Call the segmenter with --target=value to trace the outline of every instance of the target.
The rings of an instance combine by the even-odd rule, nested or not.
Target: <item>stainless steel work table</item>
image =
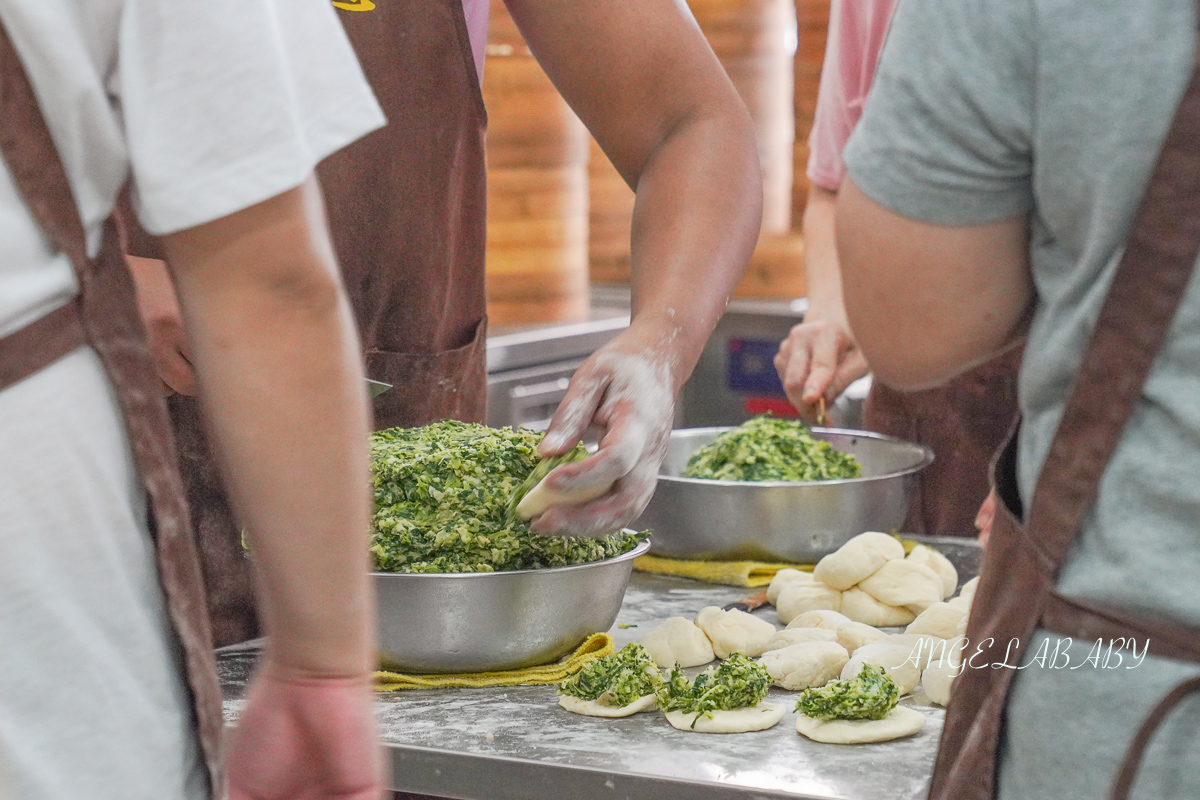
[[[815,743],[795,733],[793,707],[798,693],[773,690],[768,700],[786,705],[787,713],[780,724],[764,732],[730,735],[698,734],[674,730],[657,711],[611,721],[570,714],[557,706],[554,686],[406,691],[380,695],[376,705],[384,742],[390,754],[390,787],[396,790],[469,800],[743,800],[754,798],[811,798],[847,800],[918,800],[926,795],[944,712],[919,693],[901,700],[926,714],[926,727],[916,736],[881,744],[845,746]],[[706,605],[724,606],[754,591],[634,572],[613,636],[618,647],[639,638],[668,616],[692,616]],[[219,661],[227,720],[235,723],[242,707],[244,685],[258,650],[244,646],[221,650]],[[958,565],[962,582],[977,572],[979,551],[972,541],[931,540]],[[778,624],[773,607],[755,613]]]

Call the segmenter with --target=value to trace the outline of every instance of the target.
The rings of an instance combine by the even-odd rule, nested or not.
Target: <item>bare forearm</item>
[[[837,255],[835,229],[835,217],[837,192],[812,184],[809,190],[803,221],[802,231],[804,239],[806,280],[809,305],[808,318],[844,320],[845,316],[840,269]]]
[[[368,417],[357,339],[324,232],[318,197],[312,188],[267,202],[285,205],[260,211],[267,223],[235,230],[228,244],[214,249],[203,235],[170,237],[167,244],[199,376],[206,416],[237,514],[248,533],[258,571],[263,612],[274,663],[309,675],[362,674],[372,659],[372,606],[367,575],[366,534],[369,524],[367,451]]]
[[[699,120],[679,127],[654,153],[639,178],[634,214],[631,258],[634,326],[657,331],[663,339],[661,352],[671,353],[677,388],[687,378],[745,268],[757,240],[762,215],[762,184],[750,123],[726,116]]]

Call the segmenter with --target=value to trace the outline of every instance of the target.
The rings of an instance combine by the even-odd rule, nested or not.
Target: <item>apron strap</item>
[[[1041,627],[1059,635],[1090,641],[1102,639],[1112,641],[1129,638],[1146,641],[1147,652],[1157,657],[1200,664],[1200,630],[1135,615],[1052,592],[1048,597],[1042,614]]]
[[[76,303],[70,302],[18,330],[0,339],[0,392],[32,375],[86,344],[86,340]]]
[[[1181,703],[1188,695],[1200,693],[1200,675],[1178,685],[1158,703],[1143,722],[1126,752],[1110,795],[1110,800],[1127,800],[1142,761],[1145,751],[1157,730],[1171,711]]]

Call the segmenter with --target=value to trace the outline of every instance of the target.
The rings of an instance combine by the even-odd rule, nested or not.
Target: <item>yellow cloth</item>
[[[772,579],[779,570],[786,568],[812,571],[814,564],[791,564],[748,561],[698,561],[666,558],[652,555],[643,555],[634,560],[634,568],[642,571],[690,578],[710,583],[749,587],[760,587],[769,585]]]
[[[635,559],[634,568],[640,571],[690,578],[710,583],[754,588],[767,586],[781,569],[788,568],[811,572],[814,564],[794,564],[748,561],[704,561],[667,558],[648,554]],[[903,545],[907,555],[917,543],[897,536]]]
[[[513,670],[470,674],[445,674],[409,675],[377,670],[374,675],[376,690],[382,692],[410,689],[451,688],[477,688],[490,686],[555,684],[580,671],[587,662],[614,652],[614,642],[607,633],[594,633],[570,655],[553,663]]]

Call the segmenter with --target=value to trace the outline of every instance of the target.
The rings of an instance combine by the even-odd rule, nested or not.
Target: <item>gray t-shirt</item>
[[[1019,482],[1024,499],[1030,495],[1176,106],[1191,72],[1196,26],[1195,0],[902,0],[862,120],[844,154],[850,178],[872,199],[908,217],[946,225],[982,224],[1029,213],[1031,262],[1038,302],[1020,375],[1020,404],[1024,419],[1019,452]],[[1102,482],[1098,500],[1060,575],[1063,593],[1200,627],[1200,280],[1191,282],[1174,326]],[[1137,668],[1053,670],[1035,666],[1021,672],[1012,702],[1001,786],[1003,797],[1105,797],[1118,758],[1138,721],[1175,680],[1198,671],[1190,666],[1148,659]],[[1139,792],[1147,798],[1200,797],[1200,700],[1193,699],[1159,737]],[[1077,642],[1071,655],[1082,663],[1089,645]]]

